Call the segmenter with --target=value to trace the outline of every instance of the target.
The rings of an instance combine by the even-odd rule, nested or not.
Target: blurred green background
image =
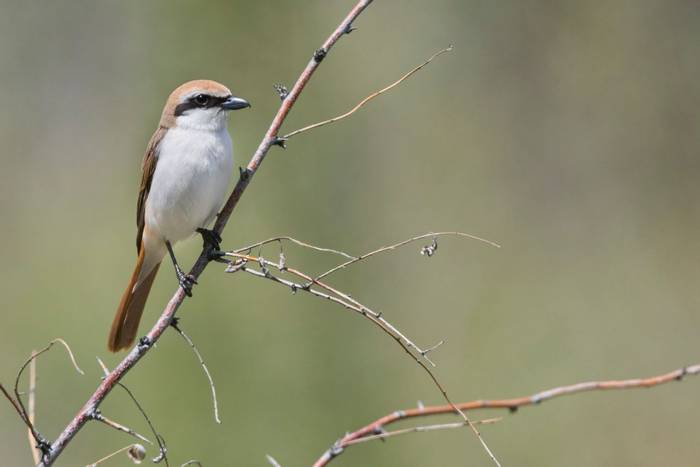
[[[280,234],[356,253],[432,230],[463,230],[502,243],[500,250],[472,241],[445,239],[433,259],[421,257],[419,243],[336,275],[334,284],[377,308],[421,345],[447,340],[435,354],[438,375],[454,400],[512,397],[582,380],[649,376],[698,361],[700,226],[700,79],[700,11],[696,1],[542,2],[411,1],[376,1],[326,59],[283,128],[288,131],[340,113],[450,43],[456,49],[344,122],[296,137],[285,151],[273,148],[224,233],[224,245],[231,248]],[[113,367],[123,355],[108,355],[105,337],[134,262],[135,204],[142,154],[169,92],[185,80],[205,77],[222,81],[254,106],[231,117],[238,166],[246,164],[279,104],[273,83],[292,84],[315,49],[351,7],[353,1],[261,2],[160,1],[0,2],[0,201],[3,274],[0,284],[0,381],[8,385],[30,351],[59,336],[70,342],[87,376],[76,375],[58,348],[40,359],[37,414],[40,430],[52,440],[92,392],[101,377],[95,355]],[[223,425],[214,424],[208,385],[189,347],[170,331],[125,380],[167,441],[172,466],[196,457],[206,466],[238,465],[263,466],[268,452],[285,467],[309,465],[339,436],[395,409],[443,402],[426,375],[384,333],[348,311],[243,274],[229,275],[213,264],[181,310],[182,324],[203,352],[217,384]],[[692,380],[645,391],[586,394],[527,409],[481,431],[504,466],[694,465],[700,453],[700,381]],[[412,435],[350,448],[332,465],[403,466],[492,465],[472,434],[462,430]],[[56,465],[84,466],[132,441],[124,435],[92,423],[72,443]],[[3,465],[31,465],[25,430],[7,403],[0,403],[0,450]],[[147,427],[126,395],[118,390],[103,405],[104,414],[147,434]],[[170,264],[156,282],[141,329],[151,325],[176,287]],[[335,260],[288,247],[288,264],[318,273]],[[199,239],[179,245],[180,261],[190,265],[200,249]],[[104,465],[132,465],[122,456]],[[274,258],[276,245],[262,252]]]

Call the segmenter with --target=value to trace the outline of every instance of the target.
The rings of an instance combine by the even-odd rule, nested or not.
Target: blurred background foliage
[[[581,380],[653,375],[698,360],[700,225],[700,119],[700,12],[695,1],[576,2],[376,1],[356,24],[358,30],[340,42],[312,80],[284,128],[288,130],[338,114],[451,42],[456,49],[344,122],[297,137],[286,151],[273,149],[223,235],[227,248],[282,234],[356,253],[431,230],[456,228],[501,242],[501,250],[470,241],[446,239],[433,259],[418,256],[419,244],[337,274],[335,284],[382,311],[420,344],[448,341],[435,355],[439,375],[454,400],[510,397]],[[37,418],[42,432],[52,440],[98,384],[97,354],[112,368],[123,355],[109,356],[104,345],[112,316],[134,262],[135,200],[143,151],[170,90],[186,80],[204,77],[219,80],[253,103],[253,109],[232,115],[237,164],[245,165],[279,104],[273,83],[291,84],[315,49],[349,9],[353,1],[257,2],[126,1],[14,2],[0,1],[0,211],[2,218],[0,380],[9,384],[26,355],[58,335],[70,342],[87,376],[77,376],[58,348],[40,359]],[[182,324],[204,353],[218,386],[223,425],[214,424],[207,382],[189,348],[171,331],[125,380],[167,441],[173,465],[195,457],[207,465],[266,465],[266,452],[286,466],[308,465],[341,434],[395,409],[442,402],[437,389],[392,341],[367,322],[340,308],[241,274],[230,276],[211,266],[181,310]],[[544,404],[481,430],[505,466],[692,465],[700,454],[698,380],[643,391],[589,394]],[[454,431],[414,435],[348,449],[333,465],[492,465],[471,433]],[[132,440],[93,423],[76,438],[56,465],[86,465]],[[31,465],[25,430],[7,403],[0,403],[0,450],[3,465]],[[118,390],[103,404],[104,413],[145,433],[148,429],[125,394]],[[141,329],[153,322],[176,286],[170,265],[156,282]],[[313,273],[331,265],[333,259],[288,248],[288,262]],[[201,244],[194,239],[178,247],[182,263],[192,263]],[[122,457],[105,465],[131,465]],[[262,253],[276,256],[276,245]]]

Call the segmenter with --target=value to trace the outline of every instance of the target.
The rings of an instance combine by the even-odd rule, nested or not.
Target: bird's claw
[[[179,266],[176,266],[176,273],[178,280],[180,286],[188,297],[192,297],[192,291],[193,285],[198,283],[193,275],[189,274],[185,274]]]

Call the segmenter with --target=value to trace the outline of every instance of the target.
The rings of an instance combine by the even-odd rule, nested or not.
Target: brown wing
[[[149,141],[143,161],[142,170],[142,178],[137,201],[137,224],[138,230],[136,240],[137,252],[140,252],[142,236],[145,224],[145,205],[150,189],[157,162],[158,156],[159,144],[167,132],[167,128],[160,126],[153,135]]]

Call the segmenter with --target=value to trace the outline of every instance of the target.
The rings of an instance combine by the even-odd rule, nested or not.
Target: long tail
[[[160,260],[143,279],[139,280],[144,263],[145,253],[146,249],[142,243],[139,254],[137,263],[128,285],[122,297],[113,321],[108,341],[108,347],[110,351],[115,352],[129,347],[133,344],[138,330],[138,326],[141,318],[148,295],[160,265]]]

